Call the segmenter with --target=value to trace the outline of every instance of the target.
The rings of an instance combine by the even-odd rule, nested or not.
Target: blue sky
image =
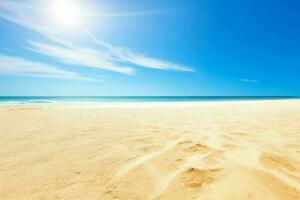
[[[0,95],[114,95],[252,95],[300,95],[300,2],[295,0],[253,0],[249,1],[233,0],[193,0],[189,1],[179,0],[101,0],[46,1],[28,0],[24,1],[0,0]]]

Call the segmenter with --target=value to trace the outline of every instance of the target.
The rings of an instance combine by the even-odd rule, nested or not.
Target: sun
[[[79,24],[80,19],[80,15],[78,7],[75,3],[75,1],[65,0],[56,0],[55,2],[54,0],[52,7],[52,11],[56,21],[65,25],[75,25]]]

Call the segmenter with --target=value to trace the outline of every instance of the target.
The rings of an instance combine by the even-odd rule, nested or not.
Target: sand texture
[[[12,105],[0,106],[0,200],[6,200],[57,200],[61,199],[66,200],[122,199],[127,200],[177,200],[191,199],[208,200],[300,200],[300,100],[281,100],[279,101],[262,101],[211,103],[200,103],[193,105],[153,106],[123,107],[82,107],[52,104],[44,105]]]

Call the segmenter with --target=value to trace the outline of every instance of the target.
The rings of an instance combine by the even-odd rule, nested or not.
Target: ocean
[[[28,104],[32,103],[36,104],[59,103],[107,103],[111,102],[115,103],[132,102],[192,102],[215,101],[240,101],[263,100],[274,100],[295,99],[299,99],[299,97],[289,96],[0,96],[0,104]]]

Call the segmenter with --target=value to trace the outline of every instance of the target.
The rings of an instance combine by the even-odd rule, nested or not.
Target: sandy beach
[[[128,199],[141,200],[162,199],[173,200],[177,199],[226,200],[300,200],[300,100],[279,100],[273,101],[223,102],[168,104],[131,106],[83,106],[62,104],[10,105],[0,105],[0,200],[47,200],[59,200]]]

